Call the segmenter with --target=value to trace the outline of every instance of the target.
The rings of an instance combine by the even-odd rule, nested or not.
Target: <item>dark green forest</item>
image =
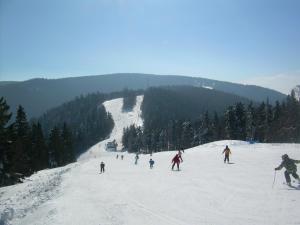
[[[249,101],[238,102],[228,106],[223,109],[222,107],[210,108],[211,104],[216,104],[228,102],[223,96],[218,96],[218,103],[212,98],[206,96],[205,107],[199,107],[196,99],[187,99],[187,93],[184,97],[175,93],[172,89],[152,89],[145,93],[142,109],[144,120],[144,127],[139,127],[131,126],[124,129],[123,142],[124,147],[130,152],[154,152],[188,148],[214,141],[226,139],[241,140],[253,142],[261,142],[300,143],[300,103],[296,100],[293,92],[282,102],[277,101],[274,105],[270,104],[267,99],[263,102],[255,104]],[[189,92],[198,92],[192,88]],[[225,104],[219,105],[224,107]],[[203,95],[197,95],[203,97]]]
[[[15,119],[11,124],[9,122],[12,116],[10,109],[4,98],[0,98],[0,178],[0,186],[10,185],[22,181],[23,178],[45,168],[53,168],[59,166],[63,166],[76,160],[75,155],[73,140],[70,128],[69,128],[65,122],[62,127],[56,127],[49,131],[49,137],[46,137],[43,132],[41,124],[34,122],[29,123],[24,108],[21,106],[18,107]]]

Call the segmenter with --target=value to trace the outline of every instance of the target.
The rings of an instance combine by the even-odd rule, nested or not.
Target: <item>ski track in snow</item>
[[[78,162],[59,168],[41,171],[28,178],[25,183],[7,187],[0,188],[0,225],[116,225],[250,225],[300,225],[299,207],[300,190],[292,189],[283,185],[284,179],[283,170],[277,172],[274,188],[272,186],[275,167],[279,165],[282,154],[287,153],[293,158],[300,159],[300,144],[249,144],[243,141],[227,140],[210,143],[187,150],[183,154],[183,161],[180,172],[170,170],[171,160],[176,152],[168,152],[154,153],[151,157],[155,160],[154,169],[149,169],[149,155],[141,155],[138,164],[134,165],[134,154],[106,152],[104,148],[107,142],[116,139],[121,149],[121,140],[123,128],[133,124],[142,125],[140,106],[142,99],[141,95],[137,101],[137,105],[132,112],[121,113],[122,99],[117,99],[103,103],[107,110],[112,113],[115,125],[110,138],[95,145],[79,158]],[[226,144],[233,150],[230,160],[234,164],[224,164],[222,152]],[[106,165],[106,172],[99,175],[99,164],[103,160]],[[116,159],[116,154],[124,154],[124,160]]]

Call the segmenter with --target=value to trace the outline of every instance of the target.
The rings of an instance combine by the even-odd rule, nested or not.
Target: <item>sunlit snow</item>
[[[168,152],[156,153],[151,156],[155,162],[153,170],[149,168],[150,155],[141,155],[139,162],[135,166],[133,154],[109,152],[104,151],[106,140],[95,145],[80,157],[80,161],[61,168],[40,171],[27,179],[24,183],[8,187],[0,188],[0,209],[1,217],[0,224],[29,225],[165,225],[293,225],[300,224],[300,190],[290,188],[283,184],[284,180],[283,170],[277,172],[274,187],[272,188],[275,173],[273,169],[281,163],[281,154],[288,153],[291,158],[300,159],[300,144],[251,144],[242,141],[226,140],[211,143],[185,150],[180,171],[171,171],[171,160],[176,152]],[[140,106],[143,97],[139,97],[135,109],[129,113],[121,113],[121,98],[104,103],[107,110],[112,113],[116,125],[109,139],[120,143],[123,127],[135,123],[141,125]],[[224,164],[222,152],[226,144],[230,146],[232,153],[230,160],[231,164]],[[99,174],[99,165],[102,160],[106,165],[106,173]],[[116,154],[124,154],[124,159],[116,158]]]

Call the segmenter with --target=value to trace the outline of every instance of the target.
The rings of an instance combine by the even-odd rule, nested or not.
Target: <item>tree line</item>
[[[106,111],[106,110],[102,103],[109,100],[117,98],[124,97],[123,110],[127,111],[133,108],[135,104],[135,96],[144,93],[141,90],[133,91],[125,89],[123,91],[106,94],[98,92],[79,96],[73,100],[65,103],[60,106],[47,111],[44,115],[37,119],[41,124],[44,132],[48,135],[48,132],[56,126],[63,126],[64,122],[68,124],[73,136],[73,139],[76,155],[79,155],[95,144],[109,137],[110,134],[114,126],[114,122],[110,113]]]
[[[139,152],[137,151],[152,152],[163,151],[184,148],[188,148],[214,141],[226,139],[241,140],[253,142],[261,142],[300,143],[300,103],[296,100],[294,91],[281,103],[277,101],[274,105],[270,104],[268,100],[259,104],[238,102],[238,103],[228,106],[224,112],[220,113],[207,111],[195,119],[189,118],[190,119],[179,118],[181,119],[172,118],[166,121],[161,120],[166,117],[158,113],[149,116],[145,109],[157,108],[154,100],[153,104],[143,108],[143,115],[148,115],[144,120],[144,127],[137,127],[133,125],[123,130],[123,145],[130,152]],[[172,114],[173,112],[166,107],[161,109],[161,112]]]
[[[0,186],[10,185],[22,181],[23,178],[43,169],[63,166],[76,160],[75,155],[72,135],[70,129],[65,122],[62,127],[54,127],[49,133],[48,137],[45,136],[41,124],[38,122],[28,122],[24,108],[20,105],[17,110],[15,120],[11,123],[12,114],[9,110],[9,106],[3,97],[0,100]]]

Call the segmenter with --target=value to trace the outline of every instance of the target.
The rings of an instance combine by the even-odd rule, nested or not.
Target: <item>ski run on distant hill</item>
[[[274,168],[281,164],[281,155],[287,154],[294,159],[300,159],[300,144],[251,144],[242,141],[228,140],[214,142],[185,150],[182,154],[183,161],[180,165],[180,171],[171,171],[171,161],[176,151],[156,153],[152,155],[141,155],[135,165],[135,155],[126,153],[105,151],[105,144],[109,141],[116,140],[118,147],[122,147],[121,140],[123,128],[131,124],[142,125],[140,106],[143,98],[139,96],[135,107],[132,112],[122,112],[122,98],[104,102],[107,111],[111,113],[116,125],[108,139],[92,147],[79,158],[78,162],[64,167],[40,171],[28,178],[21,184],[0,188],[0,225],[136,225],[293,225],[300,224],[300,191],[296,188],[291,188],[284,184],[284,169],[279,171],[275,174]],[[224,163],[222,152],[227,144],[231,150],[230,163]],[[100,175],[100,162],[105,162],[105,172]],[[154,161],[153,170],[148,166],[151,157]],[[298,183],[292,182],[293,186],[297,187]]]

